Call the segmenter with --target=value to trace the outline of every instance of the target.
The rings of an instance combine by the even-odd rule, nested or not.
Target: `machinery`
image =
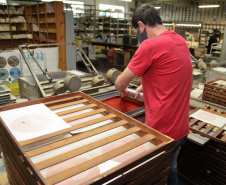
[[[110,83],[106,82],[103,76],[99,74],[85,53],[80,45],[74,42],[72,43],[67,43],[45,44],[35,44],[29,45],[27,44],[18,46],[20,52],[32,76],[25,77],[21,77],[18,79],[20,88],[20,93],[22,98],[27,98],[30,100],[39,98],[43,97],[47,97],[67,92],[71,92],[79,90],[85,92],[97,92],[99,88],[107,87],[111,85]],[[80,51],[78,53],[85,65],[89,71],[89,73],[85,73],[80,71],[75,70],[67,71],[51,72],[49,73],[41,67],[33,55],[34,53],[31,48],[44,47],[53,46],[57,46],[60,45],[72,45],[76,51]],[[24,48],[28,52],[42,72],[42,74],[37,75],[34,71],[27,58],[24,52]]]

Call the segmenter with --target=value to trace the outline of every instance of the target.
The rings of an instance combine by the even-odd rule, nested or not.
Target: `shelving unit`
[[[89,8],[85,9],[84,10],[84,14],[79,13],[75,14],[74,13],[75,27],[75,33],[78,39],[79,38],[84,38],[85,35],[89,37],[90,38],[96,38],[102,34],[104,34],[108,37],[121,37],[124,35],[129,35],[130,31],[130,17],[131,13],[116,12],[100,10],[95,10],[95,8],[90,6]],[[120,17],[120,14],[124,16]]]
[[[65,43],[65,27],[63,7],[63,2],[50,2],[46,3],[39,3],[34,5],[26,6],[25,9],[25,18],[27,21],[27,27],[28,33],[33,35],[33,37],[29,43],[36,44],[60,43]],[[66,70],[66,51],[65,46],[61,45],[59,47],[58,45],[59,51],[59,68],[62,70]]]
[[[74,13],[74,26],[75,34],[76,38],[82,39],[89,38],[94,38],[94,36],[96,32],[95,12],[95,5],[84,5],[85,8],[81,10],[82,9],[79,9],[85,13]]]
[[[103,33],[108,36],[121,37],[124,35],[129,35],[130,33],[130,17],[131,13],[115,12],[110,11],[96,10],[96,15],[97,29],[99,34]]]
[[[22,6],[14,6],[0,5],[0,37],[1,41],[0,45],[0,49],[5,49],[10,48],[15,49],[18,45],[23,44],[29,42],[30,38],[32,38],[32,35],[27,34],[26,19],[25,21],[24,14],[24,7]]]

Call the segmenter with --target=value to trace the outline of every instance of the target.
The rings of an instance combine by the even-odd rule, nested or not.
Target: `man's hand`
[[[130,82],[135,76],[135,74],[128,68],[126,68],[121,75],[119,75],[115,82],[115,87],[117,91],[125,95],[126,97],[128,93],[128,89],[127,88]]]
[[[137,98],[139,94],[139,93],[143,91],[143,88],[141,84],[136,90],[135,97],[136,100]]]

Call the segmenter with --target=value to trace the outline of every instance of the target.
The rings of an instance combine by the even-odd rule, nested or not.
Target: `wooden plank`
[[[65,29],[64,12],[63,8],[64,8],[63,2],[61,2],[57,1],[59,2],[54,2],[54,6],[56,23],[56,39],[57,43],[65,43]],[[58,46],[59,56],[59,68],[63,71],[67,70],[66,61],[66,49],[65,45],[60,45]]]
[[[128,124],[128,122],[124,120],[121,120],[121,121],[110,123],[107,125],[82,133],[69,138],[64,139],[60,141],[50,144],[47,145],[33,150],[29,151],[26,152],[27,156],[32,157],[39,154],[52,150],[77,141],[93,136],[101,133],[112,129],[123,125],[126,124]]]
[[[221,139],[223,142],[226,142],[226,133]]]
[[[88,102],[88,100],[86,99],[82,99],[84,100],[75,101],[71,102],[58,105],[50,107],[48,108],[51,110],[53,110],[66,107],[69,106],[75,105]]]
[[[75,97],[63,98],[59,99],[52,101],[51,101],[44,103],[47,107],[48,106],[54,104],[61,103],[69,101],[73,101],[71,100],[75,101],[76,100],[77,101],[79,99],[84,99],[80,96],[73,96]]]
[[[98,165],[117,156],[122,154],[145,143],[155,138],[156,137],[150,134],[145,135],[145,136],[127,144],[112,150],[106,153],[92,159],[81,164],[68,169],[62,172],[56,174],[46,179],[47,183],[52,184],[54,184],[60,182],[73,176],[82,172]]]
[[[122,119],[127,121],[133,125],[135,126],[139,126],[143,131],[157,136],[155,137],[158,138],[159,141],[164,142],[171,142],[172,140],[173,139],[165,135],[163,136],[164,135],[160,132],[151,128],[148,126],[140,122],[139,122],[133,118],[129,117],[128,116],[113,108],[99,101],[94,99],[87,95],[81,92],[80,92],[83,98],[90,100],[90,102],[94,103],[98,105],[98,107],[101,107],[114,114],[115,114]]]
[[[197,126],[195,127],[194,128],[194,129],[199,130],[205,125],[207,125],[207,123],[203,122],[199,122]]]
[[[112,142],[127,136],[136,132],[140,131],[141,129],[137,127],[133,127],[129,129],[121,132],[119,133],[105,138],[92,143],[73,150],[60,155],[50,159],[48,159],[39,163],[35,164],[38,170],[40,170],[56,164],[69,159],[87,152]]]
[[[65,122],[68,122],[79,119],[93,115],[104,112],[106,112],[106,109],[97,109],[97,110],[85,113],[70,117],[63,119]]]
[[[73,125],[72,127],[65,129],[52,133],[32,139],[20,142],[19,141],[20,146],[24,146],[37,142],[42,141],[49,138],[66,133],[67,133],[71,131],[78,129],[95,124],[103,121],[111,119],[117,117],[117,116],[113,114],[111,114],[98,118],[88,121],[80,123],[81,124]]]
[[[216,137],[221,133],[224,131],[224,126],[225,128],[226,124],[225,124],[215,132],[213,133],[212,137]]]
[[[152,179],[160,173],[163,169],[168,168],[169,168],[171,154],[172,154],[171,152],[167,152],[159,156],[156,156],[155,160],[153,160],[153,159],[146,162],[141,165],[135,169],[131,170],[128,171],[130,172],[125,172],[122,177],[123,178],[116,179],[112,184],[122,185],[127,184],[142,184],[145,180],[146,178],[150,179],[150,178]]]
[[[192,118],[192,121],[189,122],[189,127],[190,127],[199,121],[198,119]]]
[[[202,131],[202,133],[207,134],[216,126],[213,125],[208,125],[204,131]]]
[[[90,108],[98,106],[94,104],[90,104],[76,108],[63,111],[55,113],[59,116],[60,116],[74,112],[76,112]]]

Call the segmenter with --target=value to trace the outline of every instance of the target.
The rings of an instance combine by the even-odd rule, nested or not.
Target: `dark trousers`
[[[178,177],[177,162],[177,158],[183,144],[186,142],[187,136],[186,136],[182,138],[177,141],[174,142],[172,158],[171,157],[170,171],[167,183],[167,185],[178,185]]]

